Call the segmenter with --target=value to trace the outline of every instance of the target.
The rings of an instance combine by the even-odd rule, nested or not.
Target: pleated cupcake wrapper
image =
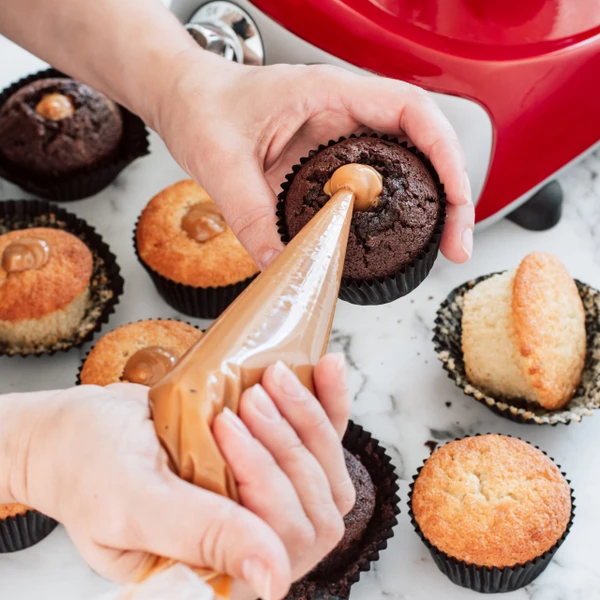
[[[13,348],[0,342],[0,356],[29,356],[52,355],[58,352],[64,352],[74,347],[79,347],[93,339],[94,335],[108,321],[116,306],[123,291],[124,284],[116,258],[102,238],[95,230],[83,220],[55,205],[41,200],[9,200],[0,202],[0,235],[13,230],[35,227],[43,227],[60,229],[69,232],[82,240],[91,251],[93,256],[93,270],[90,285],[90,300],[81,326],[72,338],[61,340],[52,346],[37,345],[39,346]]]
[[[462,350],[462,309],[464,295],[477,284],[496,274],[492,273],[467,282],[453,290],[437,311],[433,340],[437,355],[448,375],[465,394],[473,398],[500,416],[519,423],[540,425],[549,424],[555,426],[560,423],[568,425],[572,422],[580,422],[584,416],[591,416],[594,410],[600,408],[600,291],[578,281],[575,281],[584,305],[587,344],[585,364],[581,382],[572,399],[561,409],[551,410],[520,400],[491,396],[470,383],[467,379]]]
[[[413,477],[413,482],[410,486],[408,505],[411,522],[416,532],[429,551],[436,565],[453,583],[480,593],[499,593],[515,591],[528,585],[536,579],[546,568],[570,532],[575,516],[575,496],[570,486],[571,503],[571,513],[569,522],[561,538],[547,551],[533,560],[510,567],[499,568],[482,567],[467,563],[450,556],[433,545],[425,536],[415,518],[412,508],[412,500],[415,483],[423,467],[427,461],[427,458]],[[465,436],[456,440],[465,439],[471,437],[479,437],[481,433],[474,436]],[[561,471],[569,486],[571,482],[566,478],[566,474]],[[533,446],[547,456],[547,453]],[[555,463],[554,458],[548,457]]]
[[[150,320],[155,321],[177,321],[182,322],[195,328],[201,331],[198,327],[188,322],[177,319],[171,318],[150,318],[148,319],[142,319],[124,324],[122,327],[129,325],[133,323],[137,323]],[[81,385],[81,374],[84,366],[90,354],[96,345],[94,345],[87,353],[80,363],[77,374],[75,384],[76,386]]]
[[[134,232],[133,241],[134,250],[138,260],[150,276],[160,296],[172,307],[178,311],[191,317],[206,319],[216,319],[251,283],[255,279],[256,275],[234,284],[225,286],[204,288],[181,284],[168,279],[154,270],[141,258],[137,246],[137,229],[139,222],[139,218]]]
[[[339,298],[353,304],[366,306],[386,304],[410,293],[422,283],[429,273],[437,257],[445,221],[446,199],[444,188],[434,167],[424,154],[414,147],[386,135],[370,134],[359,135],[351,134],[349,138],[374,137],[394,142],[411,152],[423,162],[434,179],[440,200],[440,212],[435,229],[425,249],[409,264],[404,266],[393,275],[370,280],[362,281],[344,278],[340,286]],[[331,140],[325,145],[319,146],[316,151],[311,151],[308,156],[301,158],[299,163],[292,167],[292,172],[285,176],[286,181],[282,183],[276,210],[278,231],[283,242],[287,244],[291,240],[285,214],[285,202],[287,193],[295,176],[304,164],[323,150],[347,139],[342,137],[337,140]]]
[[[377,491],[375,511],[361,542],[355,558],[349,561],[345,568],[333,570],[327,573],[310,573],[292,586],[286,599],[321,600],[348,600],[351,588],[360,579],[361,573],[369,571],[373,563],[379,560],[380,552],[387,548],[387,542],[394,534],[393,528],[397,525],[397,516],[400,512],[397,481],[398,477],[390,458],[379,442],[360,426],[350,421],[343,440],[344,447],[358,458],[368,471]]]
[[[138,158],[149,154],[148,131],[141,119],[120,105],[123,122],[123,133],[121,141],[114,155],[98,163],[72,173],[53,176],[38,175],[26,169],[14,165],[0,155],[0,176],[29,192],[46,199],[58,202],[64,202],[78,200],[94,195],[112,183],[122,170]],[[69,77],[58,70],[50,68],[19,80],[0,93],[0,107],[18,90],[34,81],[47,78]]]
[[[0,554],[5,553],[9,553],[23,550],[36,544],[49,535],[56,527],[58,523],[54,520],[34,510],[30,510],[23,515],[18,515],[0,520]]]

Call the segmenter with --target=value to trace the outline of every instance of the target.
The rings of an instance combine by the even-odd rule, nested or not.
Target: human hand
[[[199,181],[216,201],[233,230],[260,268],[264,269],[283,248],[275,226],[276,193],[292,165],[323,142],[366,129],[394,135],[405,135],[431,160],[445,186],[448,202],[446,223],[440,249],[448,259],[459,263],[468,260],[472,252],[474,211],[464,155],[454,130],[430,96],[420,88],[395,80],[357,75],[343,69],[326,65],[279,65],[264,67],[250,67],[233,64],[195,48],[180,57],[166,96],[157,104],[154,126],[165,141],[173,155],[188,173]]]
[[[229,411],[218,416],[214,425],[214,437],[233,470],[243,506],[179,479],[168,467],[168,460],[155,435],[147,406],[147,388],[131,384],[116,384],[105,387],[82,386],[42,397],[36,408],[36,424],[28,444],[26,467],[20,478],[13,476],[14,497],[63,523],[75,545],[92,568],[109,579],[121,582],[133,579],[150,554],[169,557],[193,566],[212,568],[249,584],[264,600],[282,599],[292,581],[306,573],[334,548],[343,534],[343,516],[352,508],[355,492],[346,470],[340,439],[347,425],[349,407],[343,358],[328,354],[315,368],[314,379],[318,402],[280,362],[266,371],[261,385],[245,391],[240,402],[239,418]]]

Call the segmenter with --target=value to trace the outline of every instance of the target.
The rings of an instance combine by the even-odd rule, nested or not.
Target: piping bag
[[[163,379],[150,390],[149,397],[156,433],[169,458],[171,469],[184,480],[238,502],[235,480],[212,435],[213,419],[226,407],[237,413],[240,396],[244,390],[260,382],[266,368],[279,359],[288,365],[307,388],[313,391],[313,367],[326,352],[341,280],[353,209],[364,210],[375,203],[381,191],[381,176],[373,168],[362,165],[345,165],[336,171],[323,190],[332,197],[273,262],[213,324],[204,335]],[[231,581],[229,576],[206,569],[193,569],[212,588],[216,597],[229,598]],[[151,557],[141,570],[139,581],[172,567],[174,561],[160,557]],[[134,594],[131,598],[144,597]]]

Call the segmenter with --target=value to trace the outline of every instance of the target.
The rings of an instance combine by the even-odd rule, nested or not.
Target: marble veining
[[[505,220],[475,235],[475,255],[469,264],[457,267],[440,257],[428,279],[409,297],[383,307],[359,307],[339,302],[329,348],[346,354],[355,420],[375,435],[388,449],[400,476],[401,513],[394,537],[380,559],[353,589],[352,600],[419,600],[428,599],[467,600],[476,594],[453,585],[440,573],[409,523],[406,505],[409,482],[433,446],[467,434],[494,432],[518,436],[540,446],[556,459],[571,479],[577,500],[576,518],[572,531],[546,572],[527,588],[511,594],[514,600],[600,600],[600,568],[595,545],[600,536],[600,443],[600,413],[571,426],[543,427],[521,425],[502,419],[458,390],[437,361],[431,341],[433,323],[438,305],[454,287],[481,274],[513,267],[530,251],[543,250],[555,253],[568,267],[573,276],[600,289],[600,153],[594,153],[559,177],[565,192],[564,216],[558,226],[548,232],[530,233]],[[185,176],[154,133],[151,140],[151,155],[134,163],[107,189],[93,198],[63,206],[94,225],[118,257],[126,283],[121,302],[105,330],[141,318],[180,316],[159,298],[149,279],[134,257],[131,240],[134,224],[144,204],[160,189]],[[0,556],[0,598],[15,600],[89,600],[111,589],[111,585],[94,574],[83,562],[61,526],[43,542],[23,552]],[[0,392],[72,386],[81,359],[90,347],[42,359],[0,358]],[[0,37],[0,54],[3,58],[0,76],[1,87],[45,65]],[[8,182],[0,180],[0,199],[31,197]]]

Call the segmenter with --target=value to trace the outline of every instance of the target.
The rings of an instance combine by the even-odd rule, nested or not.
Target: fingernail
[[[272,584],[272,577],[271,573],[261,561],[257,559],[245,559],[242,564],[242,575],[244,579],[254,590],[262,600],[272,600],[272,594],[271,590]]]
[[[259,412],[268,420],[273,422],[277,422],[280,420],[281,416],[275,405],[264,389],[260,384],[255,384],[251,390],[251,398],[254,405]]]
[[[463,177],[463,195],[466,204],[472,204],[472,193],[470,181],[467,171],[465,171]]]
[[[332,353],[335,358],[335,364],[338,374],[340,378],[346,379],[346,362],[345,357],[343,353]]]
[[[286,395],[295,400],[305,400],[306,396],[306,389],[288,367],[280,361],[276,361],[273,373],[273,378],[275,383]]]
[[[280,251],[273,249],[264,251],[259,258],[258,265],[261,271],[267,268],[270,264],[280,253]]]
[[[226,406],[223,411],[224,417],[231,426],[239,433],[245,437],[250,438],[252,437],[249,431],[245,425],[238,416],[234,413]]]
[[[469,227],[463,231],[461,239],[461,244],[462,248],[470,259],[473,251],[473,231],[471,227]]]

